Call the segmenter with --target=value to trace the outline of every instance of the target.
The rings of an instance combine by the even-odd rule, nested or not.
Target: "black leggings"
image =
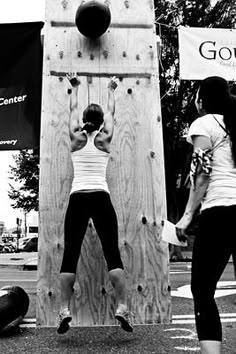
[[[64,234],[65,239],[63,260],[61,267],[61,273],[76,273],[77,265],[83,240],[88,224],[89,218],[92,218],[96,230],[101,242],[108,269],[109,271],[118,268],[123,269],[123,265],[121,259],[118,244],[118,232],[117,217],[108,193],[101,191],[95,192],[81,192],[73,193],[70,197],[65,219]]]
[[[193,249],[192,262],[192,272],[191,289],[193,294],[196,325],[199,340],[207,340],[222,341],[222,329],[218,310],[214,298],[216,286],[226,266],[231,255],[236,252],[236,234],[235,227],[236,205],[225,207],[216,207],[203,211],[199,219],[199,228],[197,232]]]

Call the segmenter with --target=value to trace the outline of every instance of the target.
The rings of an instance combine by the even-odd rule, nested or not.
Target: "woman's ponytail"
[[[88,132],[86,133],[91,133],[96,130],[100,130],[99,129],[101,125],[104,121],[104,117],[103,119],[104,114],[100,106],[96,104],[90,104],[85,110],[83,113],[83,121],[85,125],[83,126],[83,130],[85,130]]]
[[[94,131],[97,130],[95,124],[92,122],[88,122],[86,123],[85,123],[82,129],[83,130],[84,130],[89,134],[90,134]]]

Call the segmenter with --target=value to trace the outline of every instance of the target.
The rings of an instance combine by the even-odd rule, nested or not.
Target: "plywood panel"
[[[103,74],[117,73],[121,74],[128,73],[136,73],[139,75],[143,73],[150,74],[155,68],[153,58],[156,53],[153,44],[153,33],[148,29],[136,29],[134,32],[133,29],[111,29],[98,40],[92,42],[84,37],[74,28],[65,29],[63,33],[62,28],[53,28],[51,31],[51,47],[53,51],[50,50],[50,59],[49,63],[51,72],[57,68],[57,72],[68,72],[68,64],[73,68],[80,73],[105,73]]]
[[[161,134],[157,139],[156,135],[161,126],[159,107],[155,98],[156,94],[155,86],[156,76],[149,80],[134,80],[123,80],[120,90],[119,103],[117,111],[116,135],[110,167],[110,183],[112,187],[114,203],[119,214],[121,237],[121,243],[123,255],[127,262],[127,268],[130,275],[130,284],[132,307],[135,311],[138,322],[152,322],[157,320],[157,306],[156,299],[160,297],[159,291],[156,287],[157,283],[157,277],[153,277],[153,271],[162,267],[161,263],[166,259],[166,249],[163,253],[163,246],[160,241],[160,227],[161,219],[165,212],[165,190],[159,188],[163,183],[164,176],[163,172],[162,149],[162,143]],[[132,88],[132,95],[127,93],[128,88]],[[145,311],[148,306],[151,317]],[[167,316],[161,311],[160,317]],[[143,305],[139,306],[142,298]],[[143,93],[147,91],[147,96]]]
[[[120,24],[124,23],[135,24],[140,24],[153,25],[154,11],[154,6],[152,0],[123,0],[115,1],[111,0],[105,1],[99,0],[99,2],[108,4],[111,12],[112,18],[112,24]],[[76,12],[79,5],[81,4],[82,0],[75,1],[73,0],[54,0],[54,2],[50,1],[47,5],[47,17],[48,21],[60,22],[64,22],[70,25],[70,26],[74,25],[74,21]]]
[[[73,26],[65,26],[76,2],[47,0],[47,22],[45,28],[45,42],[41,152],[40,191],[40,229],[37,320],[38,326],[55,326],[59,305],[59,272],[64,244],[63,226],[72,178],[72,169],[70,155],[70,143],[68,133],[69,111],[69,85],[65,76],[65,72],[76,71],[80,76],[81,84],[79,88],[79,106],[81,113],[90,102],[99,103],[105,109],[107,102],[107,84],[111,75],[118,74],[119,84],[115,94],[116,102],[115,129],[107,175],[112,200],[117,212],[119,227],[119,244],[127,278],[129,304],[136,315],[136,323],[147,323],[164,322],[170,320],[170,295],[168,291],[168,246],[160,240],[161,221],[166,215],[162,130],[156,51],[156,40],[154,27],[144,28],[118,28],[113,26],[100,40],[93,42],[81,36]],[[100,242],[91,223],[85,237],[77,270],[77,278],[72,308],[74,325],[114,324],[114,293],[109,281],[105,262],[101,250]],[[142,20],[149,24],[153,16],[152,1],[129,1],[130,7],[126,7],[122,1],[112,0],[110,4],[117,19],[129,22]],[[65,23],[57,27],[51,25],[52,20]],[[68,4],[63,9],[62,3]]]

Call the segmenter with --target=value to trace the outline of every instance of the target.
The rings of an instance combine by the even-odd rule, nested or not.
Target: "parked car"
[[[1,243],[0,246],[0,253],[12,253],[16,252],[16,248],[13,244],[8,242],[9,243]]]
[[[37,252],[38,248],[38,237],[33,237],[29,239],[25,244],[22,249],[23,252]]]
[[[25,246],[33,237],[31,236],[26,236],[28,237],[23,237],[18,240],[18,251],[21,252],[22,252]]]

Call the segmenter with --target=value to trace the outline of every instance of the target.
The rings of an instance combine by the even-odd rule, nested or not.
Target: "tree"
[[[13,200],[13,203],[10,205],[15,209],[21,209],[27,213],[33,210],[38,211],[38,207],[39,201],[38,197],[39,191],[39,155],[36,151],[22,150],[18,154],[13,156],[15,162],[15,166],[10,166],[11,179],[15,182],[14,185],[10,184],[9,183],[10,189],[8,193],[9,198]]]
[[[191,150],[183,137],[189,125],[196,117],[197,113],[195,109],[194,100],[198,84],[198,82],[189,80],[179,80],[178,30],[178,26],[224,28],[235,28],[236,20],[235,14],[236,10],[234,1],[228,0],[218,0],[212,7],[212,1],[208,0],[199,1],[195,0],[155,0],[156,18],[156,27],[157,33],[161,38],[160,69],[160,84],[163,126],[164,145],[166,177],[167,203],[167,211],[168,219],[175,223],[181,215],[189,193],[183,183],[188,172],[189,157],[191,156]],[[177,258],[182,258],[180,248],[175,248]],[[178,190],[176,187],[177,182],[181,176]]]

